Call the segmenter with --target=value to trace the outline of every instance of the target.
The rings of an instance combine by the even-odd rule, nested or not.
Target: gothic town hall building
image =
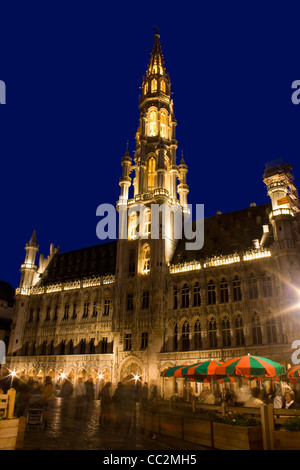
[[[292,169],[287,163],[275,162],[266,166],[263,179],[271,203],[258,206],[251,204],[245,209],[206,218],[204,222],[204,246],[198,250],[186,250],[186,239],[174,239],[174,211],[181,209],[183,215],[188,209],[187,166],[183,159],[177,164],[176,122],[171,95],[170,80],[165,68],[159,36],[156,32],[149,65],[143,80],[139,107],[140,113],[134,161],[127,150],[122,160],[122,175],[119,182],[121,194],[116,209],[130,208],[127,237],[90,247],[63,253],[51,243],[49,257],[40,256],[37,264],[36,257],[39,248],[35,231],[25,247],[26,256],[21,268],[21,282],[17,289],[13,323],[7,361],[8,368],[17,370],[20,376],[43,379],[49,375],[56,383],[64,373],[74,382],[80,377],[111,381],[113,386],[129,375],[136,375],[161,392],[162,383],[161,372],[171,366],[196,363],[210,359],[223,360],[248,353],[269,358],[286,365],[291,362],[292,342],[300,338],[299,309],[300,237],[300,208],[297,190],[293,182]],[[154,204],[163,204],[171,209],[160,215],[160,225],[165,222],[166,236],[152,237],[150,206]],[[138,220],[137,208],[141,205],[146,209],[138,230],[143,236],[135,237]],[[129,187],[133,187],[133,196],[129,197]]]

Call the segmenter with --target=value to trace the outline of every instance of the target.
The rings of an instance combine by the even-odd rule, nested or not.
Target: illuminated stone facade
[[[265,167],[264,181],[272,203],[259,206],[252,204],[243,210],[214,216],[204,220],[204,247],[199,250],[185,250],[185,239],[175,240],[173,212],[188,213],[188,188],[186,180],[188,169],[183,159],[176,165],[177,140],[175,135],[176,123],[171,96],[171,86],[162,55],[159,34],[156,33],[150,62],[142,84],[142,94],[139,102],[140,116],[136,139],[136,150],[133,162],[127,150],[121,162],[123,171],[120,180],[120,198],[117,204],[117,210],[128,210],[128,238],[62,254],[52,244],[47,259],[40,255],[39,266],[34,265],[38,247],[35,232],[26,247],[26,259],[21,268],[21,283],[16,292],[16,304],[9,353],[9,367],[18,370],[20,375],[43,377],[50,374],[56,382],[63,372],[75,381],[78,376],[102,376],[114,384],[131,374],[136,374],[153,386],[161,387],[160,373],[167,367],[212,359],[222,360],[247,353],[268,357],[285,364],[291,361],[291,344],[294,339],[300,339],[297,304],[300,266],[299,201],[289,165],[276,162]],[[154,239],[150,208],[151,204],[164,204],[172,210],[161,214],[160,224],[166,226],[166,237]],[[143,219],[138,219],[139,204],[145,208]],[[142,236],[136,236],[137,229]]]

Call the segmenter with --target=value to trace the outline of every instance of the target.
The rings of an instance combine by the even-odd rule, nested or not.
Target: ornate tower
[[[39,245],[37,243],[36,235],[36,231],[34,230],[31,237],[29,242],[25,245],[26,254],[24,264],[21,265],[21,275],[20,288],[25,290],[33,286],[35,282],[35,278],[37,270],[37,266],[35,265],[35,261],[36,255],[39,249]]]
[[[175,132],[177,124],[174,113],[170,79],[165,67],[160,41],[160,35],[156,29],[149,65],[142,81],[142,91],[139,101],[140,116],[136,137],[136,147],[133,162],[127,149],[122,160],[122,175],[119,182],[121,189],[117,206],[120,216],[120,225],[126,227],[118,241],[116,276],[116,304],[113,328],[118,338],[114,343],[116,356],[120,362],[120,379],[122,375],[122,362],[130,359],[132,350],[137,364],[131,368],[147,377],[151,376],[150,370],[157,362],[156,357],[151,358],[149,351],[159,351],[162,346],[163,330],[164,302],[167,290],[166,281],[166,274],[176,248],[177,242],[181,235],[177,221],[182,223],[183,213],[188,213],[187,198],[189,188],[186,182],[187,167],[184,160],[177,167],[176,160],[177,141]],[[144,358],[141,345],[149,341],[149,347]],[[153,206],[157,212],[153,215]],[[121,222],[121,213],[125,215]],[[133,195],[129,196],[131,187]],[[137,357],[142,359],[139,363]]]

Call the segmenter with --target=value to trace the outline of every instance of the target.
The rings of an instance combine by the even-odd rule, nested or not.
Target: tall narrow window
[[[49,353],[50,355],[54,355],[54,340],[51,340],[50,344]]]
[[[213,280],[210,280],[207,285],[207,293],[208,299],[207,297],[208,303],[208,305],[216,304],[216,297],[215,284]]]
[[[101,352],[102,354],[106,354],[108,349],[108,337],[103,337],[102,340]]]
[[[69,345],[69,354],[72,355],[74,354],[74,345],[73,340],[70,340]]]
[[[64,355],[65,353],[65,347],[66,341],[64,340],[62,340],[60,346],[60,355]]]
[[[95,338],[91,338],[90,343],[90,354],[95,354]]]
[[[181,291],[181,308],[188,308],[189,306],[189,289],[187,284],[184,284]]]
[[[182,344],[182,350],[184,351],[188,351],[189,349],[189,323],[186,321],[185,321],[182,326],[181,336]]]
[[[242,296],[240,280],[239,280],[238,276],[235,276],[233,280],[233,301],[240,301],[242,300]]]
[[[46,355],[47,351],[47,341],[43,341],[42,346],[41,355]]]
[[[222,278],[220,284],[220,302],[222,303],[226,303],[229,301],[228,284],[227,280],[226,278]]]
[[[141,339],[141,349],[146,349],[148,346],[148,332],[142,332]]]
[[[193,306],[195,307],[199,307],[201,305],[200,290],[200,286],[198,282],[196,282],[193,286]]]
[[[76,319],[77,315],[77,303],[73,303],[72,319]]]
[[[150,248],[149,246],[145,246],[143,250],[143,273],[145,274],[149,274],[150,272]]]
[[[263,297],[269,297],[273,295],[272,290],[272,280],[271,276],[268,273],[264,272],[262,278],[262,291]]]
[[[131,343],[132,337],[131,333],[127,333],[125,336],[125,350],[131,350],[132,346],[132,341]]]
[[[69,318],[69,304],[65,304],[64,307],[64,315],[63,319],[65,319],[65,320]]]
[[[90,303],[91,302],[88,301],[84,302],[83,318],[87,318],[89,314],[89,307]]]
[[[258,288],[257,279],[253,273],[251,273],[248,279],[249,297],[251,299],[257,299],[258,297]]]
[[[144,291],[142,295],[142,309],[148,309],[149,307],[149,291]]]
[[[132,294],[131,292],[127,294],[127,309],[128,311],[132,311],[133,309],[133,292]]]
[[[136,213],[133,213],[133,214],[129,216],[129,220],[128,235],[129,239],[135,239],[137,236],[137,225],[138,217]]]
[[[177,286],[174,286],[173,289],[173,309],[177,309],[178,307],[178,293]]]
[[[252,318],[252,328],[253,344],[262,344],[262,335],[260,319],[259,315],[255,312]]]
[[[156,79],[152,79],[151,84],[151,92],[153,93],[157,91],[157,81]]]
[[[146,82],[144,86],[144,94],[147,94],[148,92],[148,82]]]
[[[86,339],[81,339],[80,346],[80,354],[85,354],[86,344]]]
[[[166,138],[167,134],[167,118],[166,114],[162,113],[161,112],[160,121],[160,131],[161,137]]]
[[[166,84],[164,80],[162,80],[160,86],[161,91],[164,93],[166,93]]]
[[[51,308],[52,307],[48,306],[46,312],[46,316],[45,321],[49,321],[50,319]]]
[[[145,234],[146,236],[150,236],[151,230],[151,211],[149,210],[148,209],[145,213]]]
[[[56,321],[57,321],[58,317],[58,306],[55,306],[54,311],[54,315],[53,320]]]
[[[153,190],[155,187],[155,178],[156,162],[155,157],[150,157],[148,161],[148,190]]]
[[[236,346],[241,346],[245,345],[244,331],[243,324],[243,319],[241,315],[239,313],[236,317],[235,322],[235,330],[236,342]]]
[[[201,324],[199,320],[196,320],[194,324],[194,349],[201,349],[202,347],[201,330]]]
[[[130,277],[136,276],[135,275],[136,270],[135,259],[135,253],[133,249],[129,254],[129,260],[128,273]]]
[[[226,314],[222,320],[222,346],[225,347],[229,347],[231,346],[231,342],[230,323],[229,318]]]
[[[177,351],[178,347],[178,330],[177,323],[175,323],[173,327],[173,350],[176,351]]]
[[[97,302],[95,301],[94,300],[93,307],[92,317],[95,317],[93,318],[97,317]]]
[[[111,302],[110,298],[105,298],[104,301],[104,309],[103,316],[109,316],[110,310],[110,306]]]
[[[212,317],[209,322],[208,332],[209,340],[209,347],[211,348],[215,348],[218,346],[217,341],[217,326],[216,319],[213,317]]]
[[[274,317],[269,311],[268,316],[266,322],[267,337],[268,343],[277,343],[277,337],[276,322]]]
[[[155,136],[157,133],[157,112],[154,110],[153,109],[150,113],[149,118],[149,135],[151,136]]]

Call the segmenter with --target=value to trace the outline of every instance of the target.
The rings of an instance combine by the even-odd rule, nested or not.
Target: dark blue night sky
[[[182,149],[188,168],[189,203],[205,203],[205,216],[246,208],[252,202],[259,204],[269,202],[262,179],[265,162],[279,158],[293,165],[296,183],[300,187],[299,131],[300,107],[291,102],[291,83],[299,78],[299,9],[296,3],[251,2],[122,2],[106,4],[102,2],[9,2],[1,6],[0,55],[0,79],[5,81],[7,88],[7,105],[0,107],[1,209],[0,279],[17,287],[20,279],[19,269],[25,255],[24,247],[35,228],[41,252],[48,256],[51,241],[67,251],[100,243],[96,236],[96,209],[100,203],[115,203],[119,196],[122,157],[128,140],[130,153],[133,158],[139,113],[138,104],[141,83],[149,62],[156,26],[159,30],[166,67],[171,79],[175,114],[177,120],[178,164]]]

